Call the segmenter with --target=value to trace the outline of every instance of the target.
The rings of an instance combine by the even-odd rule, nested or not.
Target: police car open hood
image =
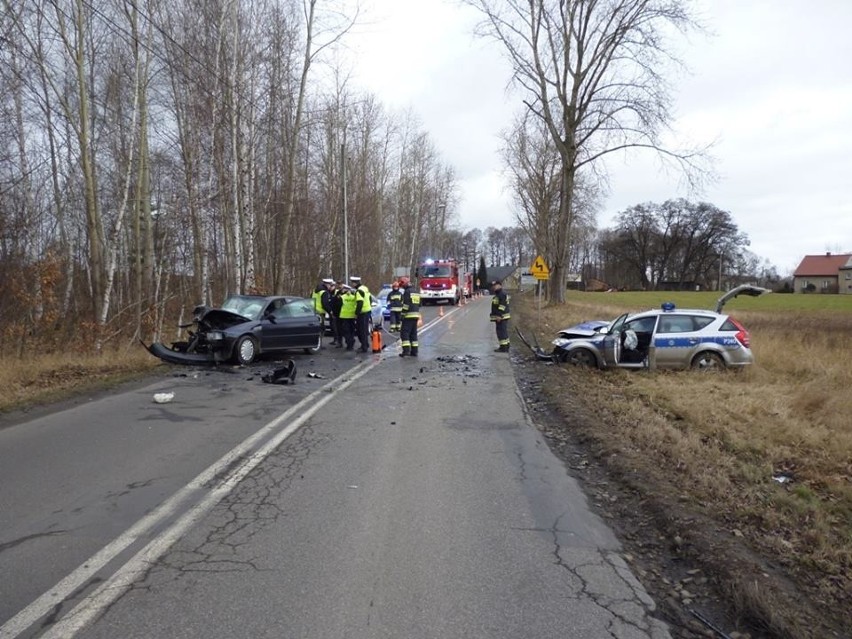
[[[717,300],[717,304],[715,310],[716,313],[721,313],[723,307],[728,301],[735,298],[740,295],[746,295],[756,297],[772,291],[769,289],[749,284],[745,284],[736,287],[726,293]]]

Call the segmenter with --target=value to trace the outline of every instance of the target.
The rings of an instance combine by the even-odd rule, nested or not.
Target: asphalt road
[[[152,383],[113,393],[0,430],[0,637],[67,637],[474,638],[666,638],[669,631],[651,615],[654,605],[621,558],[614,534],[587,508],[585,496],[528,420],[507,355],[493,352],[496,340],[488,320],[488,297],[462,307],[427,308],[418,359],[398,357],[392,338],[382,354],[355,355],[328,348],[313,356],[297,356],[297,384],[282,386],[261,383],[260,376],[275,364],[264,361],[249,368],[189,369],[166,367]],[[157,392],[175,392],[167,405],[152,402]]]

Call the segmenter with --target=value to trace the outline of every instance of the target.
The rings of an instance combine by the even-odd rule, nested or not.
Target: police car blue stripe
[[[686,348],[694,346],[699,343],[703,344],[708,343],[718,344],[727,348],[735,350],[743,347],[740,343],[733,335],[729,337],[721,336],[715,337],[692,338],[686,337],[655,337],[653,345],[657,348]]]

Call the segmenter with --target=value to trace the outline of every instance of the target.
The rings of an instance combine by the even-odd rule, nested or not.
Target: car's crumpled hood
[[[233,312],[218,308],[207,308],[202,311],[198,317],[199,328],[207,330],[214,329],[224,329],[251,321],[251,319]]]
[[[609,326],[610,322],[602,320],[590,320],[558,331],[557,337],[562,338],[590,338],[601,334],[600,328]]]

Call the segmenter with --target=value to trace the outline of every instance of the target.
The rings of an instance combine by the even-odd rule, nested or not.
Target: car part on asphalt
[[[284,365],[265,373],[261,377],[262,381],[266,383],[281,384],[295,383],[296,372],[296,366],[294,361],[291,359],[286,361]]]

